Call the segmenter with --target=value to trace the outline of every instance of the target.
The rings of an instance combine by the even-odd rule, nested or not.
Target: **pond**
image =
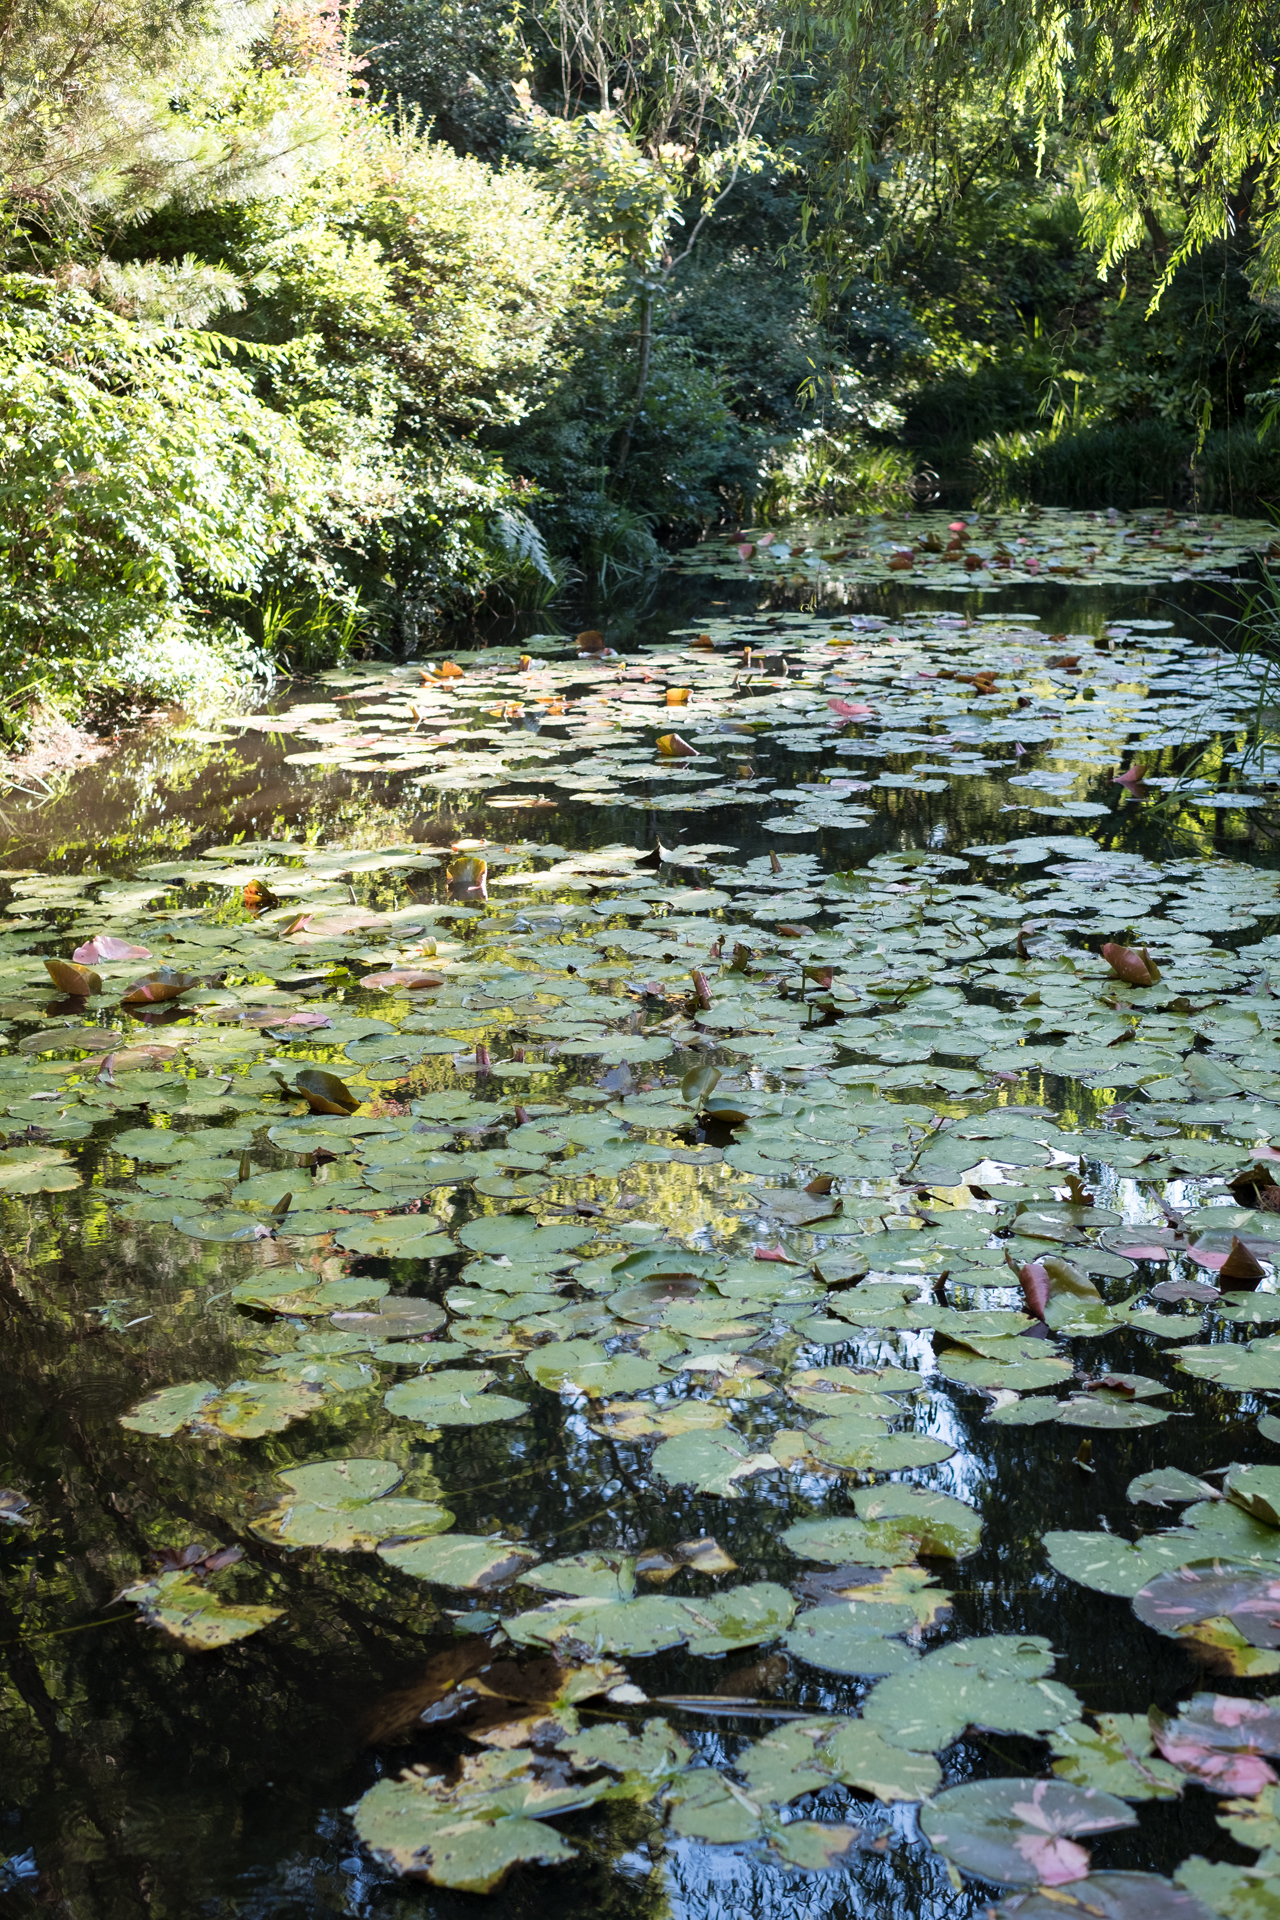
[[[1280,769],[1265,664],[1223,617],[1269,527],[1047,514],[1000,522],[920,514],[708,543],[676,558],[648,605],[572,638],[538,631],[405,664],[366,663],[285,688],[257,713],[159,732],[49,793],[7,795],[0,952],[3,1647],[0,1880],[14,1914],[227,1916],[747,1914],[1247,1919],[1280,1910],[1280,1298]]]

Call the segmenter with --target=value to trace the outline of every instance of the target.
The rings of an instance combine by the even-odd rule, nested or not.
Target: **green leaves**
[[[1066,1577],[1094,1591],[1131,1599],[1159,1572],[1182,1565],[1197,1552],[1194,1541],[1174,1534],[1153,1534],[1133,1544],[1112,1533],[1049,1531],[1043,1537],[1044,1550],[1051,1566]]]
[[[743,1483],[759,1473],[777,1472],[779,1463],[768,1453],[751,1453],[736,1435],[718,1430],[689,1432],[666,1441],[656,1449],[651,1462],[652,1470],[670,1484],[691,1486],[700,1493],[735,1499],[743,1498]]]
[[[380,1557],[390,1565],[415,1578],[441,1586],[489,1593],[514,1582],[538,1558],[535,1552],[497,1536],[480,1537],[451,1533],[380,1544],[377,1550]]]

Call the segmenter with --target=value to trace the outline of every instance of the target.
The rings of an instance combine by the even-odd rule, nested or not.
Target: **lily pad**
[[[844,1605],[826,1605],[801,1613],[783,1642],[790,1653],[810,1665],[832,1672],[862,1676],[878,1676],[905,1672],[919,1660],[919,1653],[891,1634],[908,1631],[917,1624],[911,1609],[851,1603]]]
[[[403,1477],[401,1470],[388,1461],[359,1458],[311,1463],[276,1475],[287,1491],[274,1508],[254,1522],[254,1531],[288,1548],[323,1547],[333,1551],[372,1551],[385,1539],[426,1537],[451,1527],[454,1516],[440,1506],[419,1500],[386,1498]]]
[[[481,1537],[451,1533],[380,1544],[376,1552],[389,1564],[415,1578],[446,1587],[479,1591],[492,1591],[516,1581],[537,1559],[537,1553],[496,1536]]]
[[[174,1570],[124,1588],[116,1598],[136,1604],[141,1618],[190,1651],[214,1651],[251,1635],[283,1617],[284,1609],[223,1600],[190,1571]]]
[[[237,1381],[222,1389],[204,1382],[163,1390],[148,1397],[127,1415],[121,1416],[120,1424],[135,1431],[170,1437],[181,1431],[221,1438],[252,1439],[279,1431],[317,1409],[323,1403],[323,1394],[315,1384]]]
[[[652,1459],[652,1469],[670,1484],[691,1486],[700,1493],[738,1499],[742,1498],[742,1483],[757,1474],[778,1471],[778,1463],[770,1453],[750,1453],[739,1437],[725,1430],[686,1432],[666,1441],[656,1449]]]
[[[1048,1642],[1038,1636],[997,1635],[949,1644],[923,1657],[911,1669],[879,1683],[864,1704],[863,1716],[889,1744],[921,1752],[936,1752],[954,1742],[970,1725],[996,1732],[1042,1737],[1080,1718],[1080,1704],[1073,1691],[1045,1677],[1053,1664]]]
[[[494,1377],[491,1373],[447,1369],[405,1381],[394,1387],[383,1398],[388,1412],[431,1426],[475,1426],[514,1419],[528,1412],[528,1404],[501,1394],[490,1394],[485,1391]]]
[[[935,1849],[962,1871],[999,1885],[1057,1887],[1084,1879],[1089,1869],[1089,1853],[1077,1844],[1074,1836],[1119,1830],[1136,1825],[1136,1817],[1122,1800],[1096,1790],[1040,1780],[1003,1779],[971,1782],[945,1790],[921,1814],[921,1828]]]
[[[1132,1600],[1157,1574],[1182,1565],[1199,1551],[1194,1542],[1176,1534],[1157,1533],[1133,1543],[1111,1533],[1082,1531],[1049,1531],[1043,1537],[1046,1555],[1055,1571],[1094,1591]]]

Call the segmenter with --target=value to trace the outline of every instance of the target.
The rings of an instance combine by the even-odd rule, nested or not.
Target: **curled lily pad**
[[[192,1651],[212,1651],[245,1638],[283,1617],[283,1608],[224,1601],[193,1572],[173,1570],[123,1589],[117,1598],[137,1605],[141,1619],[165,1633],[182,1647]]]
[[[1041,1780],[1001,1779],[971,1782],[945,1790],[921,1814],[921,1827],[933,1847],[960,1869],[995,1884],[1057,1887],[1081,1880],[1089,1873],[1089,1854],[1073,1837],[1134,1827],[1137,1818],[1123,1801],[1092,1789]]]
[[[304,1068],[296,1074],[294,1084],[313,1113],[343,1116],[353,1115],[361,1103],[358,1095],[354,1094],[339,1077],[319,1068]]]
[[[119,961],[152,958],[151,950],[144,946],[127,941],[111,935],[96,935],[73,950],[72,960],[80,965],[92,967],[100,961]]]
[[[203,985],[199,976],[168,968],[161,968],[141,977],[122,992],[120,998],[122,1005],[146,1005],[170,1002]]]
[[[103,987],[101,976],[92,969],[58,959],[45,959],[43,963],[54,986],[67,996],[74,998],[85,998],[101,994]]]

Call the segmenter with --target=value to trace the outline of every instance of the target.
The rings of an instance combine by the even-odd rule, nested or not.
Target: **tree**
[[[1096,248],[1104,272],[1160,225],[1159,201],[1171,197],[1179,211],[1180,231],[1168,248],[1156,300],[1180,264],[1212,242],[1254,231],[1253,281],[1260,292],[1280,286],[1280,22],[1260,0],[1195,0],[1183,7],[1152,0],[943,0],[924,9],[902,0],[823,0],[797,22],[797,33],[825,65],[829,79],[822,115],[833,145],[823,187],[846,205],[863,201],[890,146],[900,154],[929,154],[957,103],[981,101],[999,112],[1029,108],[1045,141],[1054,130],[1068,135],[1078,151],[1085,241]]]

